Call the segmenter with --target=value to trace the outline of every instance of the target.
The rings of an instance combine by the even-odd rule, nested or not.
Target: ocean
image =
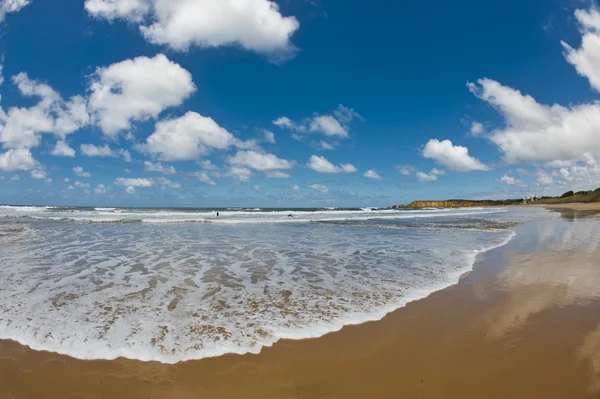
[[[280,340],[318,337],[348,325],[381,319],[385,314],[458,282],[459,276],[472,269],[477,254],[505,245],[514,237],[515,224],[556,216],[540,208],[397,209],[258,209],[175,209],[9,206],[0,206],[0,339],[11,339],[37,350],[46,350],[82,359],[107,359],[124,358],[171,363],[226,354],[256,353]]]

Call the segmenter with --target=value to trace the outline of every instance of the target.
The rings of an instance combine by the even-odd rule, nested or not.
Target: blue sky
[[[595,104],[600,86],[600,16],[593,2],[546,0],[487,2],[352,2],[337,0],[56,0],[4,0],[0,2],[2,71],[0,126],[0,203],[21,204],[165,206],[385,206],[420,199],[519,197],[532,194],[559,194],[570,189],[593,189],[600,186],[600,105]]]

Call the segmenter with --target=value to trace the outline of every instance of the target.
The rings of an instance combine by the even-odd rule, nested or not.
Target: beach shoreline
[[[171,365],[122,359],[111,361],[86,361],[46,352],[37,352],[11,341],[0,341],[0,398],[62,398],[66,397],[137,398],[165,397],[174,398],[265,398],[385,398],[412,397],[503,398],[507,397],[584,398],[597,394],[593,362],[600,357],[595,349],[599,305],[593,291],[584,281],[596,277],[588,265],[589,251],[560,249],[555,242],[549,248],[539,244],[542,224],[517,226],[517,236],[507,245],[479,255],[471,272],[464,273],[458,283],[391,312],[381,320],[350,326],[318,338],[297,341],[283,340],[255,355],[227,355]],[[600,209],[571,203],[547,208],[567,212],[557,223],[577,230],[568,212]],[[557,267],[569,261],[569,276],[579,276],[577,293],[566,295],[573,289],[559,284],[565,272]],[[534,265],[548,265],[557,278],[547,281]]]

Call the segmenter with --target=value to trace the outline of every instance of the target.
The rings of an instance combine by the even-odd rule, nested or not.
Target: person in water
[[[219,217],[219,212],[218,213],[217,211],[216,216]]]
[[[293,217],[293,215],[291,214],[289,214],[288,217]]]

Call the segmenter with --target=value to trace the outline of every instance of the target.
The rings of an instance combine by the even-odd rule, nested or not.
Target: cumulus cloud
[[[50,154],[56,156],[75,157],[75,150],[68,145],[65,141],[59,141],[61,140],[57,141],[55,146],[52,150]]]
[[[485,128],[483,124],[479,122],[475,121],[471,123],[470,132],[473,136],[479,136],[485,133]]]
[[[201,182],[211,185],[216,185],[216,184],[210,177],[206,171],[198,171],[192,174]]]
[[[144,163],[144,167],[145,171],[150,172],[157,172],[166,175],[172,175],[176,173],[176,169],[171,165],[165,165],[161,163],[154,163],[149,161],[145,161]]]
[[[80,150],[83,155],[89,157],[113,157],[115,156],[111,148],[106,144],[102,147],[91,144],[80,144]]]
[[[504,174],[501,178],[497,179],[497,181],[504,184],[522,187],[524,187],[524,185],[522,181],[514,177]]]
[[[414,171],[415,170],[413,166],[409,165],[397,165],[396,168],[400,174],[401,174],[405,176],[410,176]]]
[[[312,155],[309,160],[307,164],[308,167],[313,170],[320,173],[327,173],[331,174],[344,173],[353,173],[358,171],[352,164],[340,164],[340,166],[337,166],[328,161],[325,157],[321,156]]]
[[[77,166],[73,168],[74,173],[78,176],[87,178],[91,177],[91,175],[90,173],[85,171],[82,166]]]
[[[372,169],[371,169],[366,172],[365,172],[363,176],[371,179],[378,180],[382,180],[382,179],[376,171]]]
[[[313,190],[318,191],[323,193],[327,193],[329,192],[329,188],[327,186],[320,184],[312,184],[308,186]]]
[[[295,17],[286,17],[282,15],[277,4],[269,0],[155,0],[85,0],[85,9],[90,15],[111,21],[118,18],[139,24],[140,31],[147,41],[156,44],[165,45],[175,50],[186,51],[192,46],[203,47],[237,46],[251,51],[266,54],[276,60],[286,59],[292,56],[295,49],[289,40],[300,25]]]
[[[99,125],[103,132],[112,137],[122,131],[131,129],[131,121],[143,121],[157,118],[161,112],[170,107],[178,106],[196,90],[191,74],[177,63],[170,61],[164,54],[159,54],[152,58],[143,56],[119,62],[105,67],[97,68],[91,79],[89,87],[90,94],[89,101],[89,109],[93,117],[94,122]]]
[[[280,171],[269,171],[271,172],[266,172],[265,175],[268,178],[290,178],[291,176],[287,173]]]
[[[130,194],[135,193],[135,188],[141,187],[143,188],[152,187],[154,184],[151,179],[143,178],[117,178],[114,182],[115,185],[124,186],[126,187],[126,192]]]
[[[112,21],[116,19],[125,19],[132,22],[142,22],[145,16],[150,10],[150,1],[146,0],[85,0],[84,6],[86,11],[92,16]]]
[[[231,166],[228,170],[227,173],[230,177],[234,178],[236,181],[241,182],[245,182],[249,181],[249,180],[252,175],[252,171],[248,168],[235,166]]]
[[[290,169],[293,167],[293,163],[287,160],[279,158],[273,154],[259,152],[252,150],[247,151],[238,151],[235,155],[228,158],[229,163],[233,165],[244,167],[264,172],[270,172],[280,170]]]
[[[31,0],[3,0],[0,4],[0,22],[4,21],[7,14],[12,13],[18,12],[24,7],[31,3]]]
[[[441,165],[445,166],[452,170],[464,172],[477,170],[482,171],[490,170],[490,168],[482,163],[477,159],[470,156],[467,148],[460,146],[454,146],[450,140],[440,141],[436,139],[431,139],[426,145],[422,153],[425,158],[433,159]]]
[[[305,133],[309,132],[316,133],[322,133],[329,137],[346,138],[349,136],[349,125],[354,119],[364,120],[361,115],[351,108],[340,105],[330,114],[323,115],[315,114],[312,118],[307,118],[299,124],[295,123],[287,117],[283,116],[273,121],[276,126],[294,131],[298,133]]]
[[[184,116],[177,118],[164,120],[157,123],[154,131],[147,139],[145,144],[138,146],[140,150],[157,156],[164,161],[182,161],[193,160],[207,153],[212,149],[224,150],[236,143],[234,136],[215,122],[212,118],[205,117],[195,112],[187,112]]]
[[[28,108],[22,107],[11,107],[6,111],[0,107],[0,141],[4,148],[30,148],[40,145],[42,133],[52,133],[62,140],[69,134],[81,128],[89,123],[89,116],[87,112],[85,99],[79,96],[75,96],[66,101],[50,86],[39,81],[30,79],[26,73],[22,72],[12,77],[12,81],[16,86],[22,96],[39,98],[39,102],[35,105]]]
[[[13,175],[10,179],[12,181],[19,181],[20,179],[21,178],[17,175]]]
[[[425,173],[420,171],[416,173],[416,176],[420,182],[427,182],[436,181],[438,180],[438,176],[446,174],[445,173],[445,171],[436,169],[437,168],[433,168],[429,173]]]
[[[35,179],[45,179],[47,178],[47,174],[45,170],[43,169],[35,169],[30,172],[31,177]]]
[[[598,68],[600,65],[600,34],[600,12],[593,8],[588,11],[579,9],[575,11],[575,16],[579,24],[583,35],[580,48],[576,50],[562,40],[561,43],[564,49],[566,60],[575,67],[579,75],[586,77],[589,81],[591,86],[598,91],[600,91],[600,72]]]
[[[264,136],[264,141],[271,144],[276,144],[276,142],[275,137],[273,132],[268,130],[264,130],[263,132]]]
[[[0,169],[6,171],[15,171],[19,170],[24,171],[33,169],[39,164],[33,157],[30,151],[26,149],[11,149],[3,153],[0,153]]]
[[[589,165],[589,161],[600,158],[600,103],[596,102],[576,105],[564,106],[558,104],[548,105],[538,103],[533,97],[489,79],[481,79],[474,83],[469,83],[468,87],[472,93],[495,108],[504,117],[505,125],[489,134],[489,138],[504,154],[504,160],[510,163],[535,162],[543,162],[546,166],[569,169],[575,167],[580,172],[585,171],[591,178],[595,169]],[[575,16],[579,24],[582,35],[581,45],[577,50],[563,42],[565,59],[573,65],[579,74],[587,78],[594,89],[600,92],[600,14],[595,8],[588,10],[576,10]],[[552,176],[548,177],[546,172],[539,172],[535,174],[539,185],[546,185],[552,181]]]
[[[335,150],[335,147],[327,142],[326,142],[322,140],[319,143],[320,149],[325,150]]]
[[[289,186],[291,190],[296,191],[300,191],[301,189],[299,185],[295,184]]]
[[[77,181],[76,181],[72,184],[76,187],[81,188],[90,188],[90,184],[88,183],[84,183]]]
[[[553,178],[550,174],[543,170],[540,169],[536,171],[536,180],[538,184],[543,186],[554,185],[555,183]]]
[[[102,184],[98,184],[95,190],[94,190],[96,194],[105,194],[107,190],[107,188],[106,186]]]

